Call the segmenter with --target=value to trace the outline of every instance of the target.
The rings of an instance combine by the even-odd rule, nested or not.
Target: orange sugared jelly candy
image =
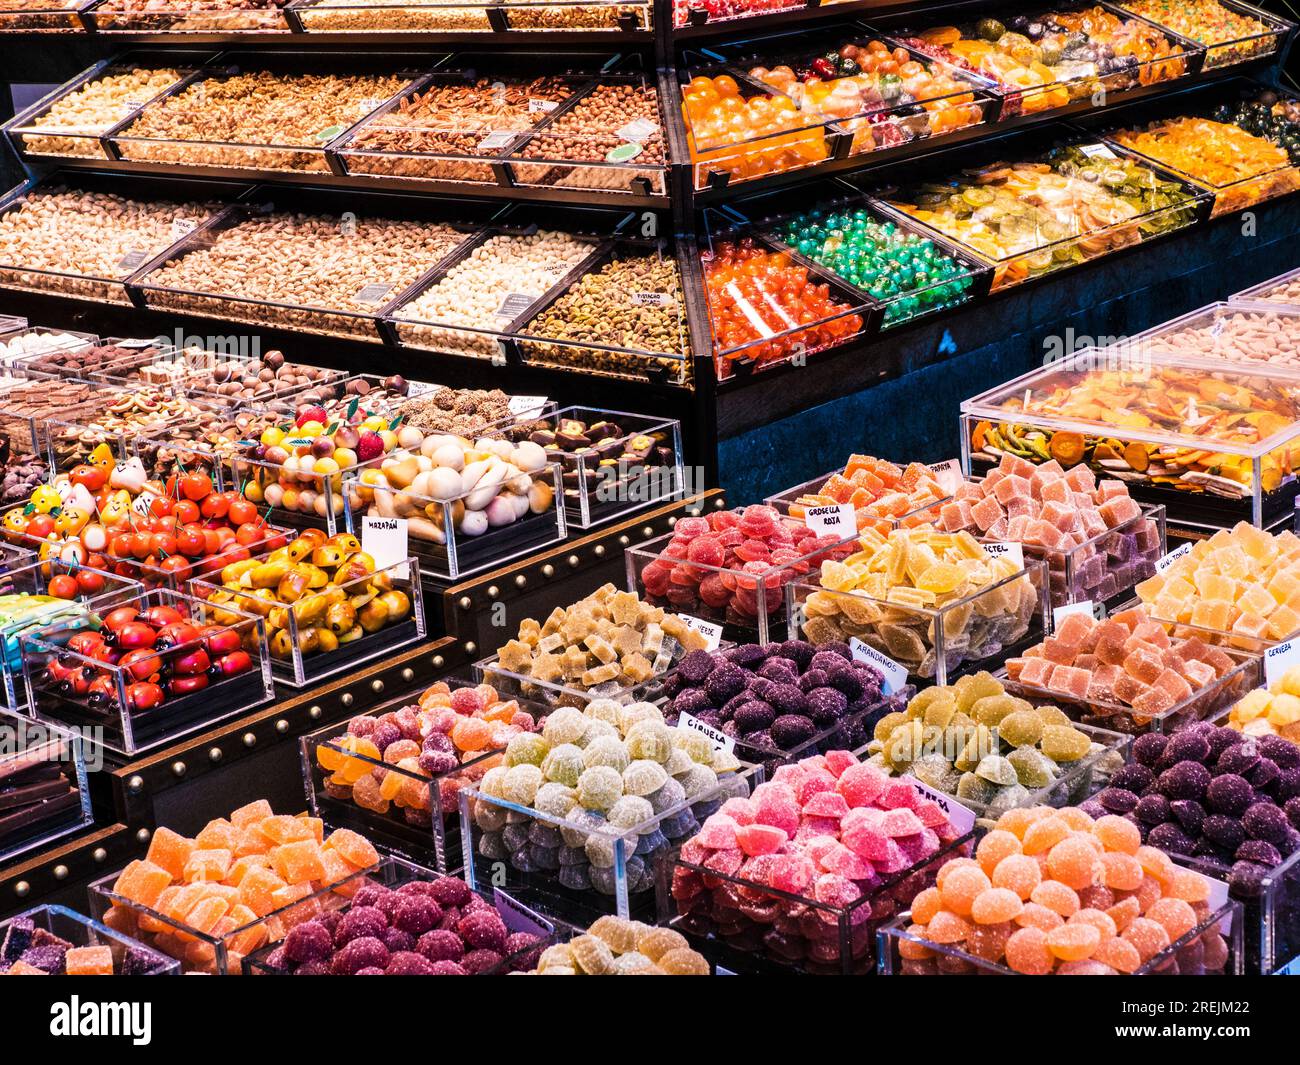
[[[146,859],[131,862],[122,872],[115,883],[113,890],[118,894],[136,903],[153,908],[164,889],[170,885],[172,878],[167,870]]]
[[[314,834],[311,826],[301,819],[290,815],[278,815],[264,818],[256,827],[274,846],[314,839]]]
[[[214,819],[205,826],[194,839],[198,849],[209,850],[225,850],[234,851],[239,841],[240,829],[230,822],[223,819]]]
[[[367,868],[379,862],[379,854],[371,843],[356,832],[346,829],[338,829],[329,836],[325,846],[336,851],[355,868]]]
[[[89,946],[69,949],[65,956],[65,970],[67,975],[114,975],[112,949],[107,946]]]
[[[201,881],[220,882],[226,878],[233,860],[233,852],[228,849],[197,849],[192,852],[184,870],[184,878],[190,882]]]
[[[275,847],[271,853],[273,868],[288,884],[302,884],[321,879],[326,872],[320,856],[320,847],[313,837]]]
[[[165,827],[159,827],[155,831],[145,859],[166,870],[173,880],[182,880],[185,866],[196,847],[195,842]]]
[[[273,815],[273,810],[269,802],[264,799],[259,799],[232,812],[229,819],[234,826],[240,829],[245,829]]]
[[[284,880],[271,869],[259,868],[249,868],[239,885],[240,901],[260,916],[265,916],[276,908],[274,893],[285,885]]]

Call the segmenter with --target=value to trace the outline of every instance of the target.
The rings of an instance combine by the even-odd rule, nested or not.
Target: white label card
[[[197,228],[198,223],[189,219],[176,218],[171,222],[171,236],[173,241],[178,241],[182,239]]]
[[[962,471],[959,459],[950,459],[943,462],[931,464],[929,468],[935,475],[941,486],[950,494],[955,493],[962,481]]]
[[[1190,541],[1159,558],[1155,564],[1155,569],[1157,573],[1163,573],[1168,569],[1179,559],[1191,553],[1193,545]]]
[[[433,383],[418,381],[408,381],[407,399],[411,399],[436,390],[441,386]]]
[[[908,783],[923,797],[935,803],[948,817],[950,823],[958,833],[967,833],[975,827],[976,813],[951,797],[933,790],[911,775],[905,775],[901,778]]]
[[[153,502],[161,497],[147,489],[145,489],[131,501],[131,510],[135,513],[143,517],[153,517],[151,509],[152,502]]]
[[[678,728],[697,732],[707,737],[716,751],[734,752],[735,742],[733,738],[710,725],[688,714],[681,713],[678,720]]]
[[[392,290],[393,286],[388,283],[377,282],[364,285],[354,296],[354,301],[369,304],[379,304]]]
[[[478,144],[478,148],[483,151],[498,151],[510,143],[517,134],[509,131],[496,131],[485,136]]]
[[[713,651],[717,649],[720,644],[723,630],[723,624],[712,622],[687,615],[681,614],[679,616],[688,628],[701,634],[706,639],[706,650]]]
[[[530,98],[527,105],[529,113],[548,113],[555,110],[559,105],[558,101],[554,101],[537,98]]]
[[[1095,158],[1116,159],[1117,157],[1111,148],[1106,145],[1099,143],[1085,144],[1078,145],[1079,150],[1090,158]]]
[[[554,925],[532,909],[524,905],[499,888],[494,888],[494,905],[502,921],[511,933],[520,932],[544,936],[554,932]]]
[[[626,142],[642,143],[645,139],[658,132],[659,127],[656,123],[644,118],[638,118],[615,131],[617,136]]]
[[[404,518],[365,515],[362,520],[362,550],[371,555],[375,562],[376,572],[402,562],[409,557],[408,544],[408,521]],[[392,575],[402,578],[409,578],[409,566],[404,564],[391,571]]]
[[[857,531],[855,509],[851,503],[807,507],[805,514],[805,525],[819,535],[828,535],[845,538],[856,535]]]
[[[511,414],[517,417],[539,416],[549,400],[547,396],[512,396],[508,402],[508,408]]]
[[[882,692],[887,695],[893,694],[898,691],[907,683],[908,671],[906,667],[871,647],[856,637],[851,637],[849,643],[851,654],[856,661],[863,662],[876,668],[883,674]]]
[[[656,306],[663,307],[672,304],[672,298],[668,293],[645,291],[638,291],[631,294],[632,304],[636,306]]]
[[[1001,557],[1010,558],[1017,567],[1023,568],[1024,560],[1023,545],[1018,542],[986,542],[981,545],[989,555],[996,558]]]
[[[1270,687],[1282,678],[1289,669],[1300,663],[1300,639],[1293,639],[1268,648],[1264,655],[1264,664],[1265,684]]]

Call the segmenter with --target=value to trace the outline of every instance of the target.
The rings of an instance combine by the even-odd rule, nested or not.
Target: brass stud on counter
[[[385,688],[384,680],[377,678],[371,681],[370,686],[372,692],[376,694],[381,694]]]
[[[308,711],[308,716],[314,720],[318,720],[322,716],[323,710],[319,705],[312,705]]]
[[[54,867],[52,871],[54,878],[60,881],[65,880],[68,876],[70,871],[69,868],[66,864],[59,864]]]
[[[135,775],[128,779],[127,786],[128,790],[134,793],[138,793],[142,791],[144,787],[144,783],[143,778],[138,775]]]
[[[630,537],[625,534],[619,536],[618,541],[621,546],[626,547],[630,545]]]
[[[136,840],[141,844],[149,842],[151,834],[150,830],[147,828],[142,828],[136,832]]]
[[[440,669],[444,666],[445,660],[442,655],[436,655],[432,657],[431,661],[434,668]]]
[[[407,683],[413,681],[415,675],[414,670],[409,667],[402,669],[400,676],[402,680]]]
[[[16,895],[21,898],[25,898],[30,893],[30,884],[26,881],[20,881],[15,884],[14,889]]]
[[[515,585],[520,588],[523,588],[527,582],[527,578],[524,574],[520,574],[515,577]]]
[[[726,505],[725,499],[720,497],[714,501],[714,507],[719,510],[724,509]]]
[[[458,603],[461,610],[469,610],[472,605],[472,599],[468,596],[462,596]]]
[[[215,764],[220,762],[224,756],[222,749],[214,746],[208,750],[208,757],[211,762]]]
[[[98,847],[92,853],[92,860],[97,863],[102,863],[107,859],[108,853],[106,849],[102,847]]]
[[[647,525],[642,528],[642,535],[648,538],[653,536],[655,530],[652,525]]]
[[[471,641],[467,641],[464,646],[467,654],[471,656],[477,652],[477,644]]]
[[[555,572],[553,565],[548,563],[542,567],[542,573],[545,578],[549,579],[553,577]]]
[[[351,692],[345,692],[340,697],[340,702],[343,707],[347,708],[352,706],[355,700]]]
[[[500,588],[496,585],[490,585],[487,590],[487,594],[489,598],[494,599],[498,598],[500,595]]]
[[[698,517],[702,514],[698,507],[693,507],[687,510],[687,516],[692,517]]]
[[[572,568],[577,568],[579,565],[581,560],[576,554],[572,554],[567,558],[568,565]]]
[[[669,516],[667,523],[670,528],[676,527],[675,526],[679,520],[677,516]]]
[[[246,747],[251,748],[255,746],[257,742],[257,738],[255,734],[251,732],[247,732],[242,736],[242,741]]]
[[[171,764],[171,771],[176,777],[180,777],[184,776],[187,770],[186,762],[178,760]]]
[[[290,725],[289,720],[282,718],[275,721],[275,728],[278,733],[283,735],[289,731]]]
[[[593,553],[598,557],[602,557],[606,554],[606,549],[604,545],[598,545],[594,548]]]

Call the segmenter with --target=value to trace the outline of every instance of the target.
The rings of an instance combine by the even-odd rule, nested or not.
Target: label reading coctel
[[[713,651],[717,649],[720,643],[723,630],[723,624],[712,622],[687,615],[679,614],[681,618],[690,629],[701,634],[706,639],[706,650]]]
[[[805,525],[819,535],[828,535],[840,537],[849,537],[857,534],[855,507],[850,503],[807,507],[805,513]]]
[[[1177,560],[1191,553],[1193,544],[1190,541],[1169,552],[1156,561],[1155,566],[1156,573],[1162,573],[1169,569]]]
[[[1300,639],[1293,639],[1268,648],[1265,652],[1264,659],[1265,685],[1271,687],[1275,681],[1279,681],[1289,669],[1300,663]]]
[[[908,783],[923,797],[935,803],[948,817],[949,822],[958,833],[965,833],[971,831],[976,823],[976,814],[955,799],[931,789],[913,776],[905,775],[901,778]]]
[[[893,694],[901,689],[907,682],[908,672],[906,667],[871,647],[856,637],[851,637],[849,643],[851,654],[856,661],[863,662],[880,670],[884,677],[882,688],[884,694]]]
[[[499,888],[494,888],[494,905],[502,921],[510,932],[515,933],[519,932],[545,936],[554,932],[554,925],[532,909],[524,905]]]
[[[1023,567],[1024,563],[1023,545],[1018,542],[990,542],[982,544],[987,554],[993,557],[1009,557],[1017,567]]]
[[[365,515],[362,520],[362,550],[373,558],[376,571],[381,571],[392,565],[391,576],[409,578],[409,567],[404,561],[409,557],[408,544],[408,521],[404,518]]]
[[[709,739],[715,750],[729,753],[734,751],[735,742],[733,738],[727,735],[720,730],[688,714],[682,713],[678,719],[678,727],[698,732]]]

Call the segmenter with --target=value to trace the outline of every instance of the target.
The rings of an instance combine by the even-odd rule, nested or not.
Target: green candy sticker
[[[640,155],[644,149],[642,145],[637,143],[624,143],[610,150],[605,157],[607,162],[618,163],[630,161]]]

